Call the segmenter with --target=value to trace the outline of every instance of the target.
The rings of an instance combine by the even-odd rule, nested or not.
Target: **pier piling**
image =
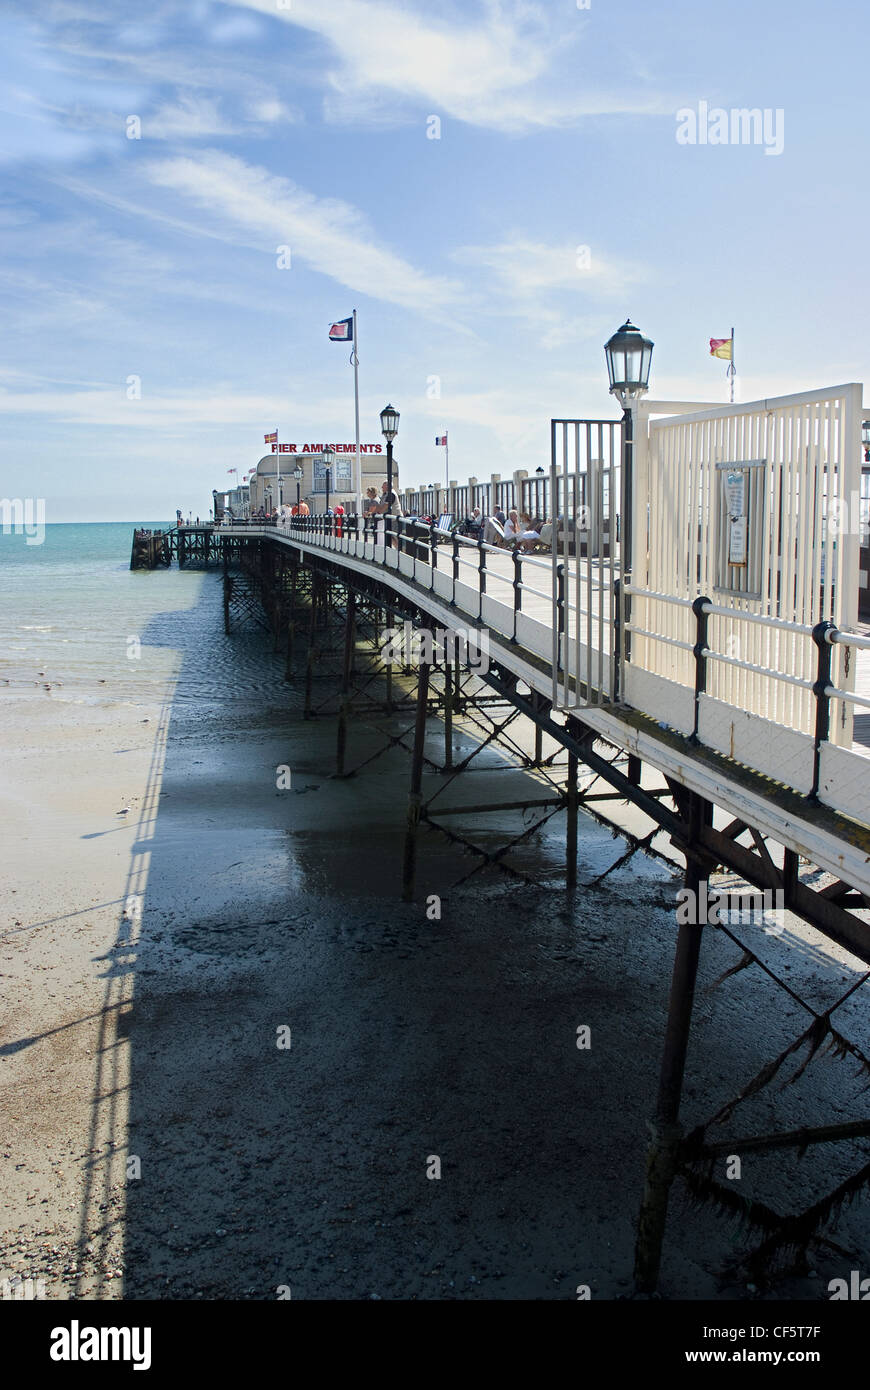
[[[693,920],[681,922],[678,929],[656,1111],[651,1123],[645,1183],[637,1229],[634,1276],[637,1291],[651,1294],[657,1287],[670,1193],[679,1160],[682,1137],[679,1115],[703,928],[696,910]],[[693,896],[688,901],[698,903],[703,861],[696,851],[693,836],[686,848],[685,887]],[[690,821],[694,829],[699,828],[703,804],[701,798],[690,792]]]
[[[423,662],[419,669],[415,727],[403,868],[402,899],[407,902],[413,900],[415,888],[417,839],[420,817],[425,736],[428,706],[428,696],[430,665]]]
[[[345,626],[344,654],[337,734],[336,771],[337,776],[344,776],[348,716],[350,708],[350,692],[355,640],[355,594],[353,588],[348,588],[347,592]]]

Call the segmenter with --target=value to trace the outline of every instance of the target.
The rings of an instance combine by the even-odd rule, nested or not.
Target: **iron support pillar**
[[[413,901],[416,876],[417,838],[420,817],[422,781],[430,667],[428,663],[422,663],[419,670],[414,741],[403,867],[402,900]]]
[[[336,771],[338,776],[344,776],[347,733],[347,725],[350,703],[350,692],[355,633],[355,591],[349,588],[347,592],[345,630],[344,654],[337,734]]]
[[[676,1173],[682,1136],[679,1113],[703,928],[698,910],[702,864],[691,844],[686,849],[685,888],[694,895],[685,906],[695,903],[695,911],[685,914],[693,920],[680,922],[678,930],[656,1111],[651,1123],[645,1183],[637,1231],[634,1277],[638,1292],[652,1293],[657,1287],[670,1191]]]

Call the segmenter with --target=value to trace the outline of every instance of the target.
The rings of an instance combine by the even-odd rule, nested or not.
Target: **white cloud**
[[[484,268],[490,271],[510,294],[519,297],[538,294],[542,291],[568,289],[613,296],[646,278],[646,273],[640,266],[624,264],[600,253],[586,244],[550,245],[517,235],[507,240],[490,246],[470,246],[457,249],[453,258],[459,262]]]
[[[276,9],[274,0],[228,0],[316,33],[331,45],[340,63],[330,69],[331,94],[326,113],[335,118],[381,114],[385,96],[424,105],[430,111],[443,112],[469,123],[510,133],[573,124],[583,115],[671,111],[671,105],[656,98],[598,92],[573,69],[571,83],[546,82],[558,54],[581,36],[579,18],[574,30],[552,30],[552,16],[541,6],[524,3],[508,6],[499,0],[486,0],[483,19],[458,22],[383,0],[295,0],[286,8]]]
[[[142,137],[164,140],[207,138],[218,135],[235,135],[240,133],[241,128],[222,116],[215,100],[183,94],[175,104],[166,104],[150,115],[147,111],[142,114]]]
[[[262,96],[249,101],[246,106],[246,111],[249,118],[254,121],[270,124],[280,121],[285,123],[298,121],[300,117],[300,111],[289,107],[275,96]]]
[[[44,382],[35,390],[8,390],[0,385],[0,416],[35,416],[69,424],[167,432],[182,429],[182,438],[191,427],[253,425],[259,430],[263,422],[286,417],[304,418],[309,408],[303,400],[295,403],[280,395],[239,393],[232,383],[218,384],[207,392],[150,392],[145,381],[141,400],[127,400],[125,377],[121,376],[117,384],[91,386],[80,390],[52,389]],[[333,412],[337,419],[348,412],[346,398],[318,401],[318,415],[322,418]],[[257,449],[255,433],[252,451]]]
[[[649,278],[646,269],[605,256],[586,244],[545,244],[518,233],[495,245],[459,247],[453,254],[454,261],[490,273],[493,288],[483,301],[489,313],[521,317],[536,336],[539,347],[550,350],[581,340],[599,329],[598,318],[586,312],[589,300],[620,298],[632,286]]]
[[[272,249],[284,244],[309,267],[364,295],[414,309],[442,319],[459,298],[459,287],[455,282],[423,273],[390,249],[378,245],[365,217],[356,208],[338,199],[321,199],[286,179],[217,151],[208,151],[198,158],[181,157],[150,162],[145,172],[154,184],[181,194],[208,211],[211,217],[225,220],[254,235],[260,246]]]

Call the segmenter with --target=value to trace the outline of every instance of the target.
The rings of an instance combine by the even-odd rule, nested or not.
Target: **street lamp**
[[[648,388],[653,342],[642,335],[629,319],[611,336],[604,348],[607,363],[611,394],[616,394],[623,406],[645,394]]]
[[[335,455],[335,451],[329,446],[324,446],[321,452],[325,468],[326,476],[326,504],[325,509],[328,514],[329,506],[331,486],[331,474]]]
[[[393,406],[387,405],[380,414],[382,433],[387,442],[387,499],[388,511],[392,504],[393,442],[398,433],[399,413]]]
[[[301,497],[300,496],[301,481],[303,477],[303,470],[297,461],[293,471],[292,476],[296,482],[297,494],[296,512],[298,517],[299,513]]]
[[[608,371],[610,392],[618,398],[623,408],[623,465],[621,470],[620,531],[621,578],[623,583],[632,575],[632,529],[634,436],[634,410],[638,402],[648,389],[653,342],[642,334],[627,318],[625,322],[611,337],[604,348]],[[624,620],[627,625],[630,615],[630,599],[624,597]],[[630,633],[626,630],[623,652],[627,659],[629,653]]]

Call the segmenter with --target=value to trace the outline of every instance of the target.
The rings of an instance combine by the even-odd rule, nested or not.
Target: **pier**
[[[553,519],[551,553],[522,555],[411,518],[295,517],[278,526],[253,523],[178,530],[178,563],[221,564],[225,625],[261,621],[286,657],[286,678],[304,682],[306,717],[336,719],[335,777],[365,775],[354,759],[354,716],[379,709],[409,713],[404,735],[385,734],[385,747],[406,747],[410,760],[404,854],[395,890],[413,902],[426,832],[445,837],[482,864],[513,874],[509,852],[547,818],[564,813],[566,899],[576,902],[578,819],[589,814],[625,840],[619,864],[639,851],[682,864],[670,1000],[637,1233],[634,1282],[641,1293],[656,1289],[672,1184],[679,1178],[694,1197],[743,1218],[745,1201],[716,1172],[724,1153],[856,1143],[870,1134],[866,1112],[844,1122],[720,1141],[716,1129],[753,1095],[785,1076],[791,1057],[806,1066],[826,1048],[870,1071],[870,1060],[838,1030],[834,1012],[858,986],[822,1014],[803,1002],[808,1026],[756,1076],[742,1078],[729,1102],[687,1135],[679,1122],[698,964],[705,929],[723,931],[743,950],[743,968],[762,969],[794,1000],[786,981],[773,975],[744,919],[709,908],[715,878],[724,874],[755,892],[758,902],[794,914],[841,949],[870,967],[870,810],[867,755],[855,728],[855,713],[870,708],[866,675],[870,638],[857,629],[859,530],[832,526],[860,477],[861,387],[856,385],[707,411],[684,407],[658,420],[650,403],[635,404],[623,420],[553,420],[549,471],[528,482],[539,491],[539,513]],[[860,1162],[850,1177],[799,1213],[755,1205],[747,1219],[759,1237],[750,1267],[760,1272],[787,1256],[799,1265],[831,1214],[866,1188],[870,1165]],[[452,805],[451,795],[476,754],[455,759],[452,725],[459,714],[475,719],[482,747],[497,746],[539,778],[540,795]],[[486,816],[517,809],[536,818],[494,852],[455,827],[455,816]],[[531,757],[509,731],[519,717],[535,731]],[[432,758],[432,721],[440,728],[441,757]],[[441,500],[404,496],[415,509]]]

